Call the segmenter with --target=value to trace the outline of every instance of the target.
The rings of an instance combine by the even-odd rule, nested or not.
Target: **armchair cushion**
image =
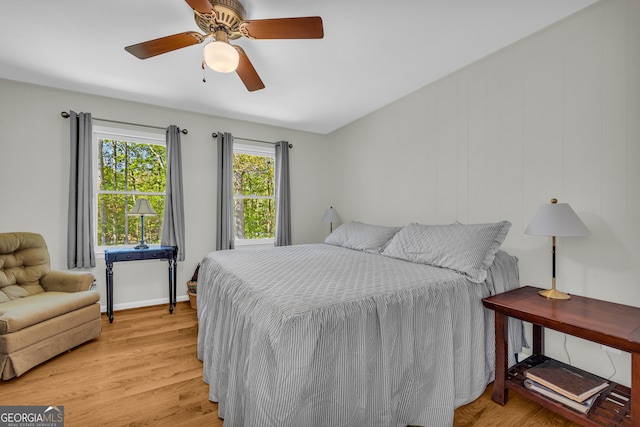
[[[66,292],[48,292],[35,295],[28,298],[21,298],[0,304],[0,335],[15,332],[41,322],[81,308],[99,301],[101,295],[96,291],[70,293]]]
[[[49,273],[41,278],[40,283],[44,290],[48,292],[54,291],[59,292],[77,292],[89,290],[94,280],[93,274],[85,272],[75,271],[50,271]]]
[[[44,238],[40,235],[35,233],[18,232],[14,233],[0,233],[0,303],[45,292],[40,283],[41,278],[50,273],[50,259]]]

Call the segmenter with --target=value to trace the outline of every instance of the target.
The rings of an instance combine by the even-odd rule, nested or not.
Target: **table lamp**
[[[557,199],[553,198],[550,204],[545,204],[539,207],[528,227],[526,228],[525,233],[530,235],[547,236],[552,236],[552,289],[540,291],[540,295],[552,299],[559,299],[564,300],[571,298],[568,294],[561,292],[556,289],[556,265],[555,261],[556,251],[556,237],[566,237],[585,236],[590,234],[590,232],[571,207],[566,203],[557,203]]]
[[[151,216],[156,215],[156,213],[150,205],[149,200],[142,198],[138,198],[132,210],[127,214],[132,215],[140,215],[141,233],[141,238],[140,243],[134,249],[147,249],[148,245],[145,244],[144,237],[144,215]]]
[[[326,210],[322,218],[322,222],[329,222],[330,224],[330,230],[332,233],[332,226],[333,222],[339,222],[340,218],[335,209],[331,206],[330,208]]]

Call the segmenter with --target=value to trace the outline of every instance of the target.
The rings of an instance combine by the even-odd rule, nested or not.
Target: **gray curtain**
[[[234,212],[233,189],[233,138],[231,134],[218,132],[217,151],[217,197],[216,242],[216,250],[234,249]]]
[[[290,188],[289,161],[289,143],[285,141],[279,141],[275,147],[275,158],[276,214],[276,227],[275,246],[286,246],[292,244],[291,227],[291,211]]]
[[[92,122],[90,113],[77,113],[70,111],[70,168],[68,214],[67,261],[68,269],[96,267],[94,243],[93,210],[93,178],[92,167],[93,163],[92,148]]]
[[[184,261],[185,257],[185,228],[183,198],[182,169],[182,162],[180,132],[177,126],[171,124],[166,131],[167,162],[166,183],[166,193],[161,242],[162,246],[178,246],[177,261]]]

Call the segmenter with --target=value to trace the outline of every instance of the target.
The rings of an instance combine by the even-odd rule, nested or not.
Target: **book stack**
[[[600,391],[608,387],[608,382],[600,377],[553,359],[550,359],[540,364],[523,372],[527,378],[524,382],[524,386],[545,396],[561,403],[584,414],[588,412],[597,398]]]

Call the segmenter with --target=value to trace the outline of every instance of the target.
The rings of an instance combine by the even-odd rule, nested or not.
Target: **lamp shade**
[[[341,221],[340,220],[340,218],[336,210],[333,207],[329,207],[325,212],[322,218],[322,222],[327,222],[332,223]]]
[[[204,59],[208,67],[218,72],[225,73],[233,72],[237,69],[239,62],[239,54],[237,50],[226,42],[224,41],[214,41],[207,44],[204,48]]]
[[[147,215],[156,215],[156,213],[150,205],[149,200],[142,198],[138,198],[134,206],[130,212],[129,210],[129,215],[138,215],[142,216]]]
[[[552,203],[542,205],[539,207],[529,225],[524,232],[530,235],[549,236],[570,237],[585,236],[590,234],[590,232],[568,203],[557,203],[557,199],[552,199]]]

